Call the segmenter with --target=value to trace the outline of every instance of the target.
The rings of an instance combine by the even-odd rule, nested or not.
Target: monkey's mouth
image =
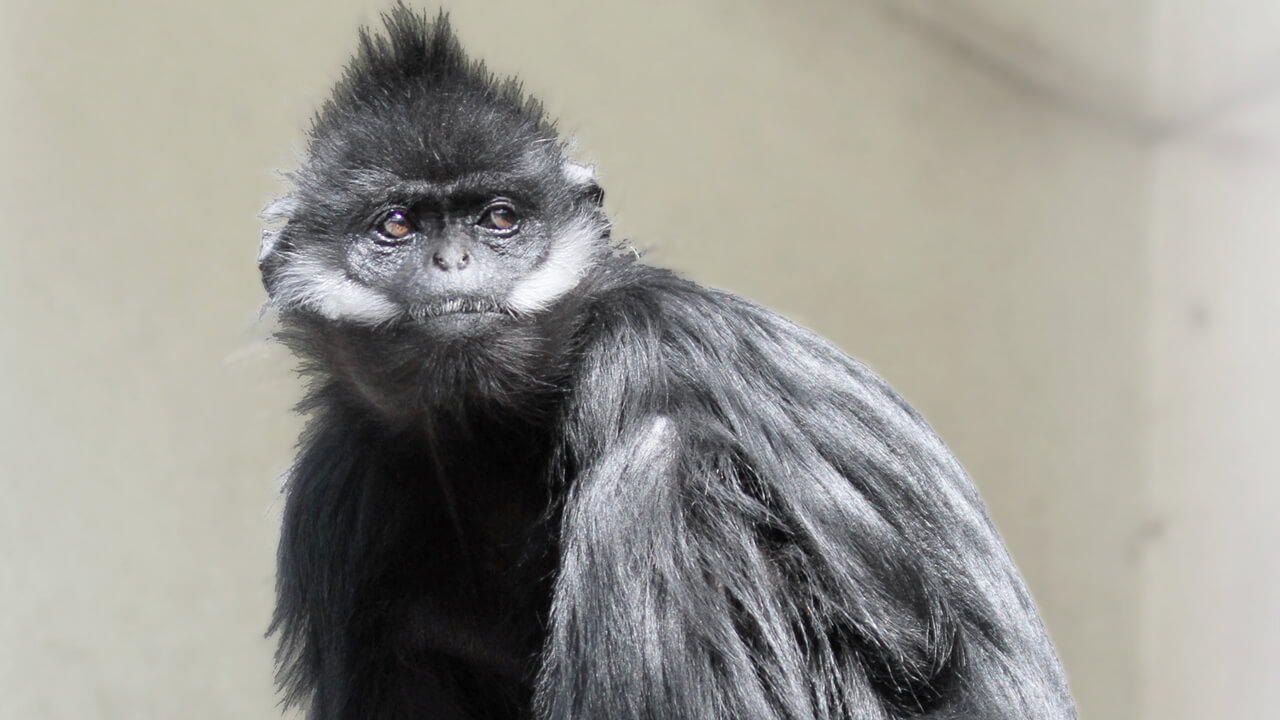
[[[435,318],[450,316],[475,315],[475,316],[496,315],[511,316],[513,313],[496,302],[486,298],[451,298],[445,300],[416,303],[408,307],[408,315],[413,319],[420,322]]]

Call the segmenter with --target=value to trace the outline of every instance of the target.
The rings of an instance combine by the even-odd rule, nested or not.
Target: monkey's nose
[[[446,272],[462,270],[467,267],[471,259],[469,253],[464,249],[452,246],[448,246],[435,251],[432,257],[432,264],[437,268]]]

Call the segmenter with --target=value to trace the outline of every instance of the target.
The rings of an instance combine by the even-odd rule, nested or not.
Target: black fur
[[[465,57],[442,15],[431,22],[401,7],[388,15],[386,35],[362,33],[359,53],[313,126],[309,156],[273,215],[284,224],[264,237],[263,279],[313,387],[303,407],[311,416],[287,489],[273,632],[279,637],[279,679],[288,703],[307,706],[311,720],[443,718],[721,719],[1074,718],[1062,672],[1034,606],[962,469],[920,417],[871,372],[813,334],[735,296],[705,289],[612,248],[595,181],[570,161],[539,106]],[[478,223],[492,197],[509,198],[522,219],[517,234],[505,238]],[[409,240],[390,242],[375,230],[389,208],[400,208],[417,223]]]

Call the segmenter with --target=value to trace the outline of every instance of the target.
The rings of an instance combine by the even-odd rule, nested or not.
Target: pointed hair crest
[[[554,123],[546,116],[542,104],[534,98],[525,96],[520,82],[515,77],[499,78],[488,70],[484,62],[469,58],[453,30],[447,13],[442,10],[432,19],[399,3],[391,11],[382,15],[383,32],[363,26],[359,32],[359,46],[316,124],[323,125],[325,115],[356,105],[375,104],[418,90],[459,90],[478,94],[490,101],[506,105],[542,130],[554,132]]]

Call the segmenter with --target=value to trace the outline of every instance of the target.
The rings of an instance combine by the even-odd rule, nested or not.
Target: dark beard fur
[[[456,418],[479,411],[528,415],[557,402],[574,344],[576,303],[571,301],[553,311],[532,318],[490,311],[409,313],[397,321],[374,327],[333,322],[309,313],[286,313],[277,337],[300,357],[302,374],[310,378],[312,399],[303,404],[306,409],[333,400],[366,410],[382,421],[395,425],[435,416]]]

